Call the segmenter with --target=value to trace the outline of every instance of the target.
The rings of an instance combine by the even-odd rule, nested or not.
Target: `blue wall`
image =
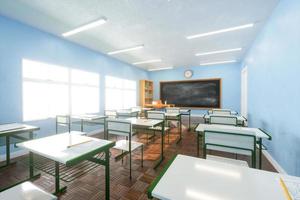
[[[240,112],[240,68],[239,64],[228,64],[226,65],[207,66],[183,67],[177,68],[170,70],[154,71],[149,73],[149,78],[154,81],[155,90],[154,91],[154,99],[159,99],[159,82],[161,81],[184,80],[184,70],[190,69],[195,73],[191,79],[222,78],[222,107],[232,109]],[[193,110],[192,113],[206,113],[206,110]]]
[[[0,16],[0,103],[0,123],[17,122],[22,122],[22,116],[22,58],[74,68],[92,72],[100,73],[100,111],[104,111],[104,89],[105,85],[104,80],[105,75],[110,75],[133,80],[148,79],[148,72],[99,53],[60,38],[7,18]],[[35,124],[41,127],[40,136],[54,132],[55,125],[54,120],[46,120],[37,122],[29,122]]]
[[[273,135],[273,140],[268,143],[269,152],[289,174],[300,176],[300,129],[299,125],[300,121],[300,48],[300,0],[282,0],[274,11],[266,25],[249,52],[242,66],[248,66],[248,104],[249,122],[250,126],[263,128]]]

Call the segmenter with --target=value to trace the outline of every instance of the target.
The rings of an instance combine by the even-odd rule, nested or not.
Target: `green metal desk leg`
[[[259,169],[262,169],[262,138],[259,138]]]
[[[189,111],[189,126],[188,131],[192,130],[191,129],[190,126],[191,128],[191,111]]]
[[[8,134],[6,137],[6,165],[7,167],[10,163],[10,137]]]
[[[132,179],[132,159],[131,144],[131,132],[130,130],[129,139],[129,160],[130,174],[130,179]]]
[[[29,175],[30,179],[32,179],[34,175],[34,168],[33,157],[33,153],[31,152],[29,152]],[[29,136],[30,140],[34,139],[33,138],[33,133],[31,132],[30,131]]]
[[[197,157],[199,157],[199,153],[200,143],[199,145],[200,141],[199,142],[200,138],[200,135],[197,131],[196,135],[197,133]]]
[[[16,164],[16,162],[11,162],[10,155],[10,137],[11,136],[7,135],[5,140],[6,140],[6,163],[2,166],[0,166],[0,170],[2,168],[8,167],[10,165]]]
[[[66,186],[62,188],[60,188],[60,182],[59,167],[59,162],[55,162],[55,193],[54,193],[55,195],[60,194],[66,191],[67,187]]]
[[[180,136],[178,141],[177,139],[177,144],[181,141],[182,137],[182,120],[181,122],[182,118],[181,120],[181,115],[179,115],[179,127],[180,131],[179,129]]]
[[[105,184],[106,192],[105,197],[106,195],[106,200],[109,200],[110,198],[110,168],[109,164],[110,166],[109,154],[109,150],[106,150],[105,153]]]
[[[104,139],[107,140],[108,140],[107,126],[106,122],[106,118],[104,118]]]
[[[164,132],[165,127],[165,123],[163,122],[162,123],[161,139],[161,153],[160,158],[156,165],[155,164],[154,169],[156,169],[162,162],[164,158],[164,134],[165,130]]]
[[[35,175],[34,174],[34,164],[33,153],[31,152],[29,152],[29,180],[34,180],[38,178],[40,178],[41,174],[39,173]]]
[[[81,119],[81,132],[83,132],[83,119]]]

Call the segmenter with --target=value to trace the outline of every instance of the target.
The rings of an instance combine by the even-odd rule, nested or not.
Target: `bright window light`
[[[95,87],[99,86],[99,82],[100,78],[99,79],[99,74],[90,72],[87,72],[82,70],[78,70],[72,69],[71,72],[71,82],[74,84],[79,84],[84,85],[95,86]]]
[[[33,79],[37,79],[46,81],[46,80],[50,81],[63,82],[67,83],[68,81],[68,68],[63,67],[61,66],[53,65],[45,63],[35,61],[24,59],[23,60],[23,76],[24,78]]]
[[[155,71],[164,70],[173,69],[173,67],[167,67],[163,68],[156,68],[148,69],[148,71]]]
[[[114,51],[108,52],[108,55],[112,55],[126,52],[131,51],[142,49],[144,48],[144,45],[137,45],[139,46],[129,47],[131,48],[122,49]]]
[[[251,24],[247,24],[239,26],[223,29],[215,31],[204,33],[192,35],[185,37],[188,39],[192,39],[208,36],[214,35],[222,33],[235,31],[243,29],[250,28],[254,26],[254,23],[249,23]]]
[[[127,109],[127,108],[136,107],[136,96],[137,90],[136,81],[128,80],[110,76],[106,76],[105,79],[105,108],[106,110]]]
[[[108,19],[103,18],[99,19],[95,21],[89,23],[79,27],[67,32],[63,33],[62,36],[66,37],[76,34],[80,32],[85,31],[104,24],[108,21],[106,20]]]
[[[232,52],[240,51],[243,49],[241,48],[235,48],[231,49],[228,49],[215,51],[200,53],[196,53],[195,56],[203,56],[217,54]]]
[[[162,60],[160,59],[153,59],[151,60],[141,61],[133,63],[131,64],[135,65],[144,64],[153,63],[162,62]]]
[[[99,74],[77,70],[70,69],[68,68],[30,60],[23,59],[22,63],[23,73],[23,121],[39,120],[54,117],[59,114],[81,114],[95,112],[99,112]]]
[[[99,88],[97,87],[83,86],[74,85],[71,87],[72,113],[72,114],[76,114],[93,113],[99,112]]]
[[[201,66],[210,65],[223,64],[234,63],[238,61],[236,60],[227,60],[225,61],[211,62],[204,63],[200,63]]]

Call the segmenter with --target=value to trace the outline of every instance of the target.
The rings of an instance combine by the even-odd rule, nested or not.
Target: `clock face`
[[[185,78],[191,78],[193,74],[193,71],[191,70],[186,70],[184,73]]]

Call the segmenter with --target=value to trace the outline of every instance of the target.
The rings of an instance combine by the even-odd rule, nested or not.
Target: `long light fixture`
[[[127,52],[130,51],[132,51],[144,48],[144,45],[138,45],[136,46],[127,48],[114,51],[109,52],[106,54],[111,55]]]
[[[200,63],[201,66],[210,65],[221,64],[234,63],[238,61],[236,60],[227,60],[225,61],[211,62],[204,63]]]
[[[151,59],[153,60],[148,60],[131,63],[134,65],[138,65],[142,64],[153,63],[162,62],[162,60],[160,59]]]
[[[173,69],[173,67],[166,67],[162,68],[156,68],[148,69],[148,71],[157,71],[164,70]]]
[[[241,48],[235,48],[231,49],[221,50],[208,52],[200,53],[196,53],[195,56],[202,56],[216,54],[226,53],[231,52],[240,51],[243,49]]]
[[[84,25],[76,28],[67,32],[63,33],[62,36],[66,37],[76,34],[80,32],[85,31],[92,28],[105,24],[107,21],[107,19],[106,18],[102,18],[97,20]]]
[[[215,31],[204,33],[193,35],[188,36],[185,38],[189,39],[193,39],[197,38],[202,37],[213,35],[214,35],[222,33],[234,31],[243,29],[248,28],[250,28],[254,26],[254,23],[249,23],[251,24],[247,24],[239,26],[223,29],[222,29]]]

